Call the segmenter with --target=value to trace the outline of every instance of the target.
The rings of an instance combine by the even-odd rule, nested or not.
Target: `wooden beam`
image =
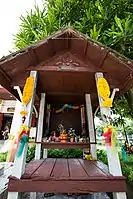
[[[33,65],[37,65],[38,64],[38,60],[34,50],[32,47],[29,47],[27,50],[30,60],[30,64]]]
[[[75,67],[65,66],[47,66],[41,65],[43,66],[30,67],[26,70],[30,71],[33,70],[42,72],[46,71],[53,72],[57,71],[64,72],[68,71],[73,72],[88,72],[92,73],[99,72],[106,72],[102,69],[96,68],[95,69],[89,68],[89,65],[85,67],[77,67],[73,66]]]
[[[7,78],[5,73],[1,68],[0,70],[0,85],[1,85],[7,90],[10,92],[11,90],[10,83],[11,85],[11,80]]]
[[[17,94],[16,94],[11,86],[11,82],[12,82],[11,78],[4,72],[2,68],[0,68],[0,85],[10,93],[11,93],[13,97],[18,99],[19,100],[20,100]]]
[[[78,149],[89,148],[90,145],[95,145],[98,143],[94,142],[72,142],[74,143],[68,142],[64,143],[58,142],[53,142],[55,143],[49,142],[34,142],[37,144],[41,144],[43,148],[48,149],[52,148],[53,149]],[[30,143],[35,143],[31,141]]]
[[[106,58],[107,58],[109,51],[106,50],[106,52],[103,57],[103,59],[102,59],[100,64],[100,68],[102,68],[103,65]]]
[[[66,36],[67,39],[65,39],[66,45],[66,49],[69,51],[71,47],[71,42],[70,37],[71,39],[72,35],[69,31],[68,33],[67,31]],[[69,39],[68,40],[68,38],[69,38]]]
[[[9,184],[9,188],[8,186],[9,191],[13,192],[14,193],[15,191],[22,192],[32,192],[34,188],[34,192],[56,193],[86,193],[84,194],[91,192],[109,192],[126,191],[126,186],[125,179],[119,177],[118,179],[112,178],[112,179],[105,177],[107,178],[102,178],[101,176],[95,177],[91,177],[87,180],[78,180],[75,175],[75,179],[71,180],[71,178],[67,180],[65,179],[66,180],[61,179],[57,180],[53,178],[52,178],[49,180],[48,176],[47,178],[43,180],[38,178],[34,180],[30,179],[24,179],[18,180],[10,179]]]
[[[80,92],[80,93],[64,92],[47,92],[47,95],[56,96],[54,95],[59,96],[83,96],[84,97],[83,93]]]
[[[36,140],[37,142],[41,142],[43,134],[43,130],[44,116],[45,102],[45,93],[42,93],[41,95],[41,99],[39,113],[38,123],[37,130],[37,135]],[[41,144],[36,144],[35,155],[35,159],[40,159],[41,157]]]
[[[96,140],[94,128],[94,120],[92,111],[92,107],[90,94],[87,94],[85,95],[86,105],[87,119],[89,131],[89,134],[90,142],[96,142]],[[93,158],[97,159],[96,144],[92,145],[91,143],[91,153]]]
[[[86,44],[84,48],[84,60],[86,57],[86,55],[89,43],[87,39],[86,41]]]

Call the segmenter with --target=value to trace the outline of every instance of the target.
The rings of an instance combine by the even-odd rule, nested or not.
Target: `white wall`
[[[15,113],[11,111],[10,112],[6,110],[9,108],[15,108],[16,102],[15,100],[3,100],[3,101],[0,107],[0,112],[3,113]]]

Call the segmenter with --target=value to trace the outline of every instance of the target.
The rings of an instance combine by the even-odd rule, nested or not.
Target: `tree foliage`
[[[133,5],[126,0],[80,0],[47,0],[44,4],[43,8],[41,9],[37,6],[28,13],[26,17],[21,16],[21,23],[20,28],[18,32],[15,36],[15,44],[17,48],[21,49],[47,36],[63,27],[72,26],[81,32],[91,37],[91,38],[99,41],[106,45],[111,47],[123,54],[133,59],[133,51],[132,53],[133,45],[133,41],[132,43],[133,37],[133,15],[132,11],[133,9]]]
[[[42,39],[47,36],[55,32],[61,28],[68,26],[72,26],[81,32],[98,41],[116,50],[129,58],[133,59],[133,4],[132,0],[45,0],[42,10],[37,6],[29,12],[28,12],[26,17],[21,16],[21,21],[20,28],[18,32],[15,36],[15,45],[18,49],[22,49],[35,42]],[[127,111],[128,112],[132,111],[132,114],[126,114],[132,116],[133,112],[133,96],[132,91],[129,91],[124,98],[117,100],[119,108],[123,108],[121,101],[125,104]],[[129,106],[127,106],[127,101]]]

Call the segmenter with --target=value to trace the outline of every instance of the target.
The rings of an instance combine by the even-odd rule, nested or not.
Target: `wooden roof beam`
[[[106,72],[102,69],[97,68],[93,69],[88,67],[90,66],[86,67],[78,67],[72,66],[74,67],[64,66],[38,66],[34,67],[30,67],[26,70],[31,71],[31,70],[43,72],[45,71],[54,72],[61,72],[65,71],[64,72],[68,71],[69,73],[69,71],[72,72],[88,72],[92,73],[99,72]]]
[[[11,85],[11,81],[12,81],[4,71],[1,67],[0,70],[0,85],[5,88],[8,92],[12,94],[14,98],[15,96],[15,98],[18,97],[14,94],[13,90],[10,85]]]
[[[104,62],[106,59],[108,55],[109,51],[106,50],[106,53],[104,55],[102,61],[101,59],[100,68],[104,67],[103,66]]]
[[[30,46],[27,50],[31,64],[32,65],[37,65],[38,64],[38,60],[33,48],[31,47]]]
[[[85,59],[88,47],[89,43],[87,39],[86,42],[84,49],[84,57],[83,58]]]
[[[71,32],[68,32],[66,33],[66,37],[67,39],[65,39],[66,40],[66,48],[69,51],[71,47],[71,41],[70,38],[72,38],[72,33]],[[69,38],[69,39],[68,39]]]

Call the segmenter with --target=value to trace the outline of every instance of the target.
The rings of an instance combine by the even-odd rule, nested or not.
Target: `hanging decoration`
[[[50,109],[49,111],[51,111],[54,113],[60,113],[65,111],[66,110],[71,109],[75,109],[76,110],[82,108],[80,107],[84,107],[84,105],[78,106],[73,106],[68,104],[64,104],[61,108],[57,110],[53,109],[53,110]]]
[[[32,97],[33,93],[34,83],[34,78],[35,77],[31,76],[27,78],[23,91],[22,102],[24,105],[27,105],[30,101]]]
[[[121,154],[124,161],[127,162],[128,160],[127,152],[125,150],[123,145],[121,145]]]
[[[117,142],[116,134],[116,130],[113,126],[109,125],[107,125],[104,129],[103,135],[105,139],[105,143],[110,146],[112,146],[112,151],[115,151],[116,150]]]
[[[10,134],[9,135],[8,150],[7,162],[8,161],[13,161],[16,154],[16,157],[20,157],[23,151],[23,149],[25,145],[26,142],[28,142],[29,131],[29,127],[28,129],[25,125],[22,125],[20,128],[20,132],[18,132],[15,136]]]
[[[29,103],[31,99],[33,94],[34,84],[34,78],[35,77],[31,76],[27,78],[23,91],[22,102],[22,112],[21,110],[20,114],[22,117],[22,125],[20,126],[20,130],[17,134],[13,135],[9,134],[9,138],[5,144],[6,145],[2,149],[8,151],[8,160],[6,161],[13,161],[15,156],[18,157],[20,157],[21,156],[25,145],[28,141],[29,137],[30,129],[26,124],[25,126],[26,117],[28,114],[27,110],[27,106]]]
[[[29,103],[31,99],[33,94],[34,82],[34,78],[35,77],[31,76],[27,78],[23,91],[22,101],[23,107],[22,111],[19,113],[22,115],[24,122],[26,118],[26,117],[28,114],[27,109],[26,111],[26,107]]]
[[[19,145],[16,155],[16,157],[20,157],[21,156],[25,145],[28,141],[30,130],[30,128],[26,127],[28,126],[23,125],[21,127],[20,135],[19,133],[18,139]]]
[[[133,144],[128,144],[127,140],[126,142],[125,140],[124,146],[123,146],[126,153],[131,154],[133,154]]]
[[[98,92],[99,95],[102,99],[102,106],[106,108],[108,108],[112,107],[112,99],[110,97],[110,88],[108,84],[108,83],[105,78],[98,78],[98,84],[97,82]]]

